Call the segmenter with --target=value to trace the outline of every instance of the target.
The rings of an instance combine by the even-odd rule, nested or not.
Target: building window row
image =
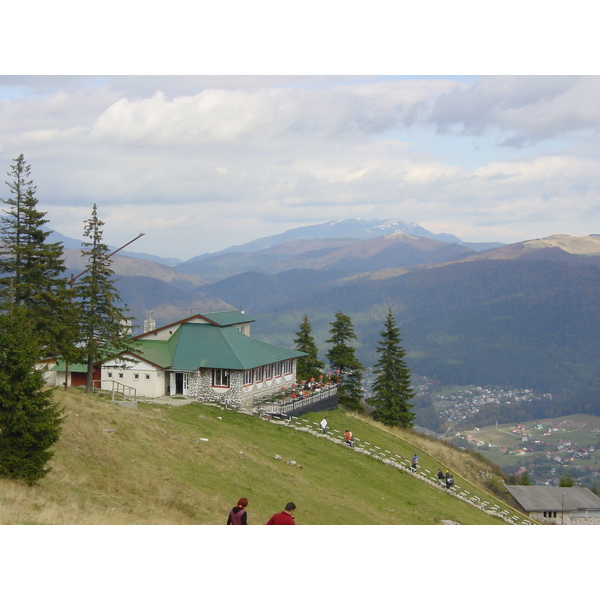
[[[133,373],[133,379],[135,380],[139,380],[140,378],[140,374],[138,373]],[[107,371],[106,376],[107,374],[107,377],[112,379],[113,377],[113,372],[111,371]],[[122,372],[118,372],[117,375],[119,379],[123,379],[124,377],[124,373]],[[145,380],[149,380],[151,379],[151,375],[147,372],[144,376]]]
[[[292,359],[280,362],[266,365],[253,369],[246,370],[244,373],[244,381],[243,385],[247,386],[269,380],[284,375],[290,375],[293,371],[293,364]]]

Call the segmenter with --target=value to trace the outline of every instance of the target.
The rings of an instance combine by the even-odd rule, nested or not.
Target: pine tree
[[[58,441],[63,418],[62,411],[52,400],[52,390],[46,389],[42,371],[35,368],[39,358],[41,341],[31,310],[25,307],[14,305],[0,316],[0,477],[22,480],[32,485],[48,473],[45,466],[53,454],[51,447]]]
[[[325,342],[333,345],[326,355],[332,369],[339,370],[341,379],[338,388],[339,403],[349,409],[358,411],[362,409],[360,403],[363,397],[362,383],[364,367],[355,355],[355,349],[347,343],[357,338],[350,318],[342,312],[337,312],[335,321],[331,323],[330,338]]]
[[[528,486],[532,485],[531,477],[527,471],[525,471],[521,476],[521,485]]]
[[[574,479],[571,474],[566,474],[562,475],[559,483],[559,487],[574,487],[575,485]]]
[[[14,305],[29,307],[40,338],[42,355],[72,354],[78,333],[77,324],[77,307],[69,302],[69,291],[62,275],[65,269],[62,257],[63,247],[61,243],[48,243],[47,239],[51,232],[42,228],[48,221],[43,213],[37,209],[36,188],[30,178],[31,170],[21,153],[14,161],[8,174],[13,180],[7,183],[12,196],[3,201],[7,207],[0,219],[0,239],[2,246],[2,255],[0,259],[0,295],[5,302],[4,306]]]
[[[312,329],[307,315],[305,315],[296,334],[296,337],[294,341],[296,349],[308,355],[299,358],[297,364],[297,379],[308,381],[312,378],[318,379],[319,375],[323,373],[324,367],[324,363],[318,359],[318,349],[312,336]]]
[[[387,425],[394,426],[412,427],[415,416],[411,411],[412,405],[409,401],[415,396],[410,379],[410,372],[404,360],[405,351],[401,344],[400,334],[391,310],[390,309],[384,322],[385,330],[380,333],[382,339],[377,346],[377,351],[379,359],[375,366],[374,373],[376,377],[373,386],[373,398],[371,402],[376,408],[373,417]]]
[[[109,249],[103,242],[103,222],[97,217],[97,208],[94,204],[91,218],[84,221],[84,237],[91,241],[83,242],[83,256],[87,257],[86,266],[87,271],[76,284],[76,293],[81,309],[81,326],[83,341],[83,350],[87,367],[86,392],[93,391],[93,368],[96,361],[135,349],[135,345],[130,338],[130,324],[124,310],[117,305],[122,301],[112,279],[114,274],[111,268],[112,261],[108,259]]]

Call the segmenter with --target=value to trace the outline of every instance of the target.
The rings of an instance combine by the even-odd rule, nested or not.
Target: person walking
[[[440,467],[440,469],[437,476],[441,486],[444,487],[446,482],[445,481],[445,476],[443,471]]]
[[[416,472],[417,470],[418,462],[419,458],[417,454],[415,453],[413,456],[411,463],[411,470],[412,472]]]
[[[452,476],[448,471],[446,474],[446,487],[448,490],[454,485],[454,481]]]
[[[269,525],[295,525],[295,521],[293,516],[293,513],[296,508],[295,504],[292,502],[288,502],[285,507],[285,510],[279,513],[274,514],[269,520],[266,524]]]
[[[348,447],[353,447],[353,436],[351,431],[350,430],[346,430],[345,432],[345,436],[346,444]]]
[[[247,525],[247,513],[246,508],[248,504],[248,500],[243,497],[238,500],[237,505],[230,510],[227,522],[227,525]]]
[[[327,434],[328,424],[328,422],[326,417],[324,417],[320,423],[320,425],[322,429],[322,433],[325,435]]]

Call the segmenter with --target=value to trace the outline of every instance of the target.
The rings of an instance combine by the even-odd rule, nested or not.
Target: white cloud
[[[135,245],[141,251],[185,258],[306,224],[351,217],[397,218],[468,239],[510,241],[560,232],[582,235],[598,228],[599,150],[594,135],[600,121],[597,109],[600,77],[488,77],[474,82],[445,78],[394,79],[325,77],[121,77],[88,79],[67,78],[19,79],[17,84],[28,93],[15,94],[15,80],[0,80],[8,91],[0,103],[0,159],[6,170],[21,151],[31,166],[42,210],[47,210],[52,226],[69,236],[80,236],[83,221],[96,201],[110,243],[123,243],[140,229],[148,234]],[[477,146],[463,143],[468,136],[477,136]]]

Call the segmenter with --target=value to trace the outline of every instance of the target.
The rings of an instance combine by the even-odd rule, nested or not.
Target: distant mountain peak
[[[282,233],[258,239],[242,245],[232,246],[221,251],[214,253],[213,256],[231,252],[240,253],[254,252],[267,249],[289,241],[304,239],[312,240],[327,238],[352,238],[360,240],[365,240],[397,233],[404,233],[415,236],[433,239],[448,243],[461,243],[460,239],[450,234],[434,234],[412,222],[408,224],[398,219],[374,219],[353,218],[347,219],[335,220],[320,224],[304,226],[288,230]],[[194,257],[185,262],[191,263],[207,256],[203,255]]]

